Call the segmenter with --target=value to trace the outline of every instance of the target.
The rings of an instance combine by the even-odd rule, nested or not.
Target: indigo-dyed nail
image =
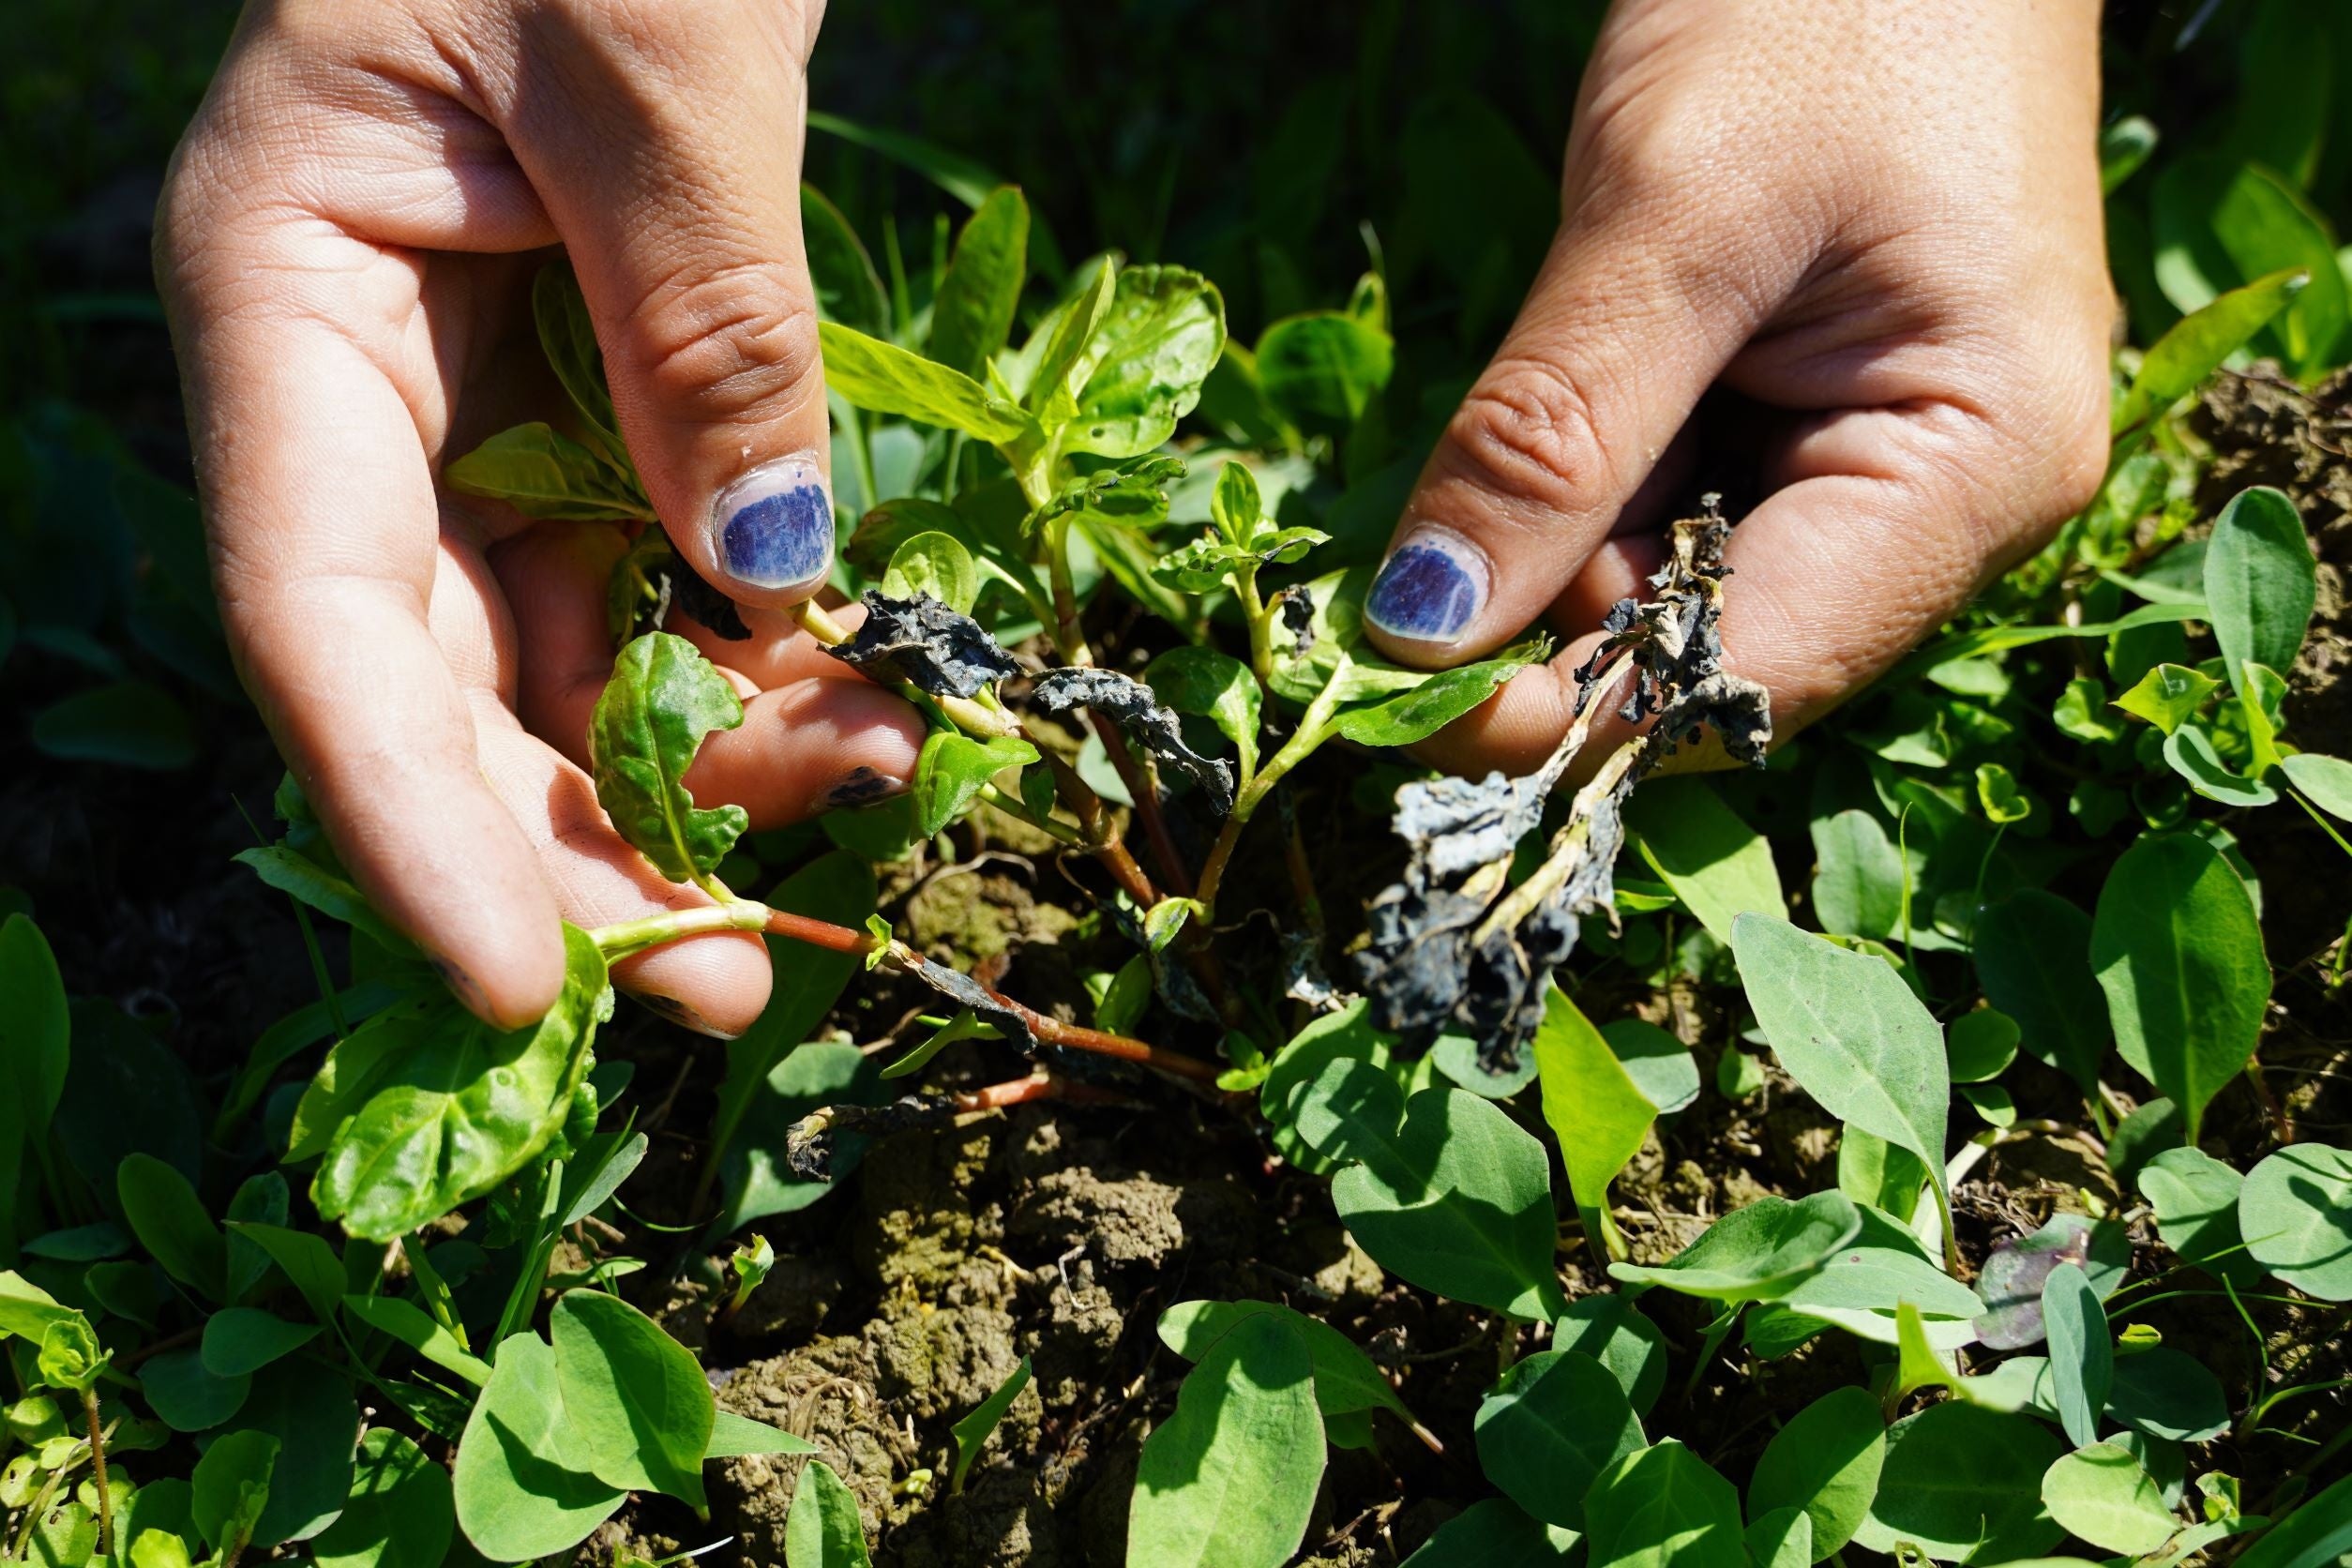
[[[487,1011],[486,998],[481,988],[466,972],[448,960],[436,958],[431,961],[431,966],[440,975],[452,993],[465,1005],[478,1016]]]
[[[647,991],[640,995],[640,1001],[651,1010],[681,1026],[711,1037],[728,1039],[734,1037],[711,1024],[695,1010],[673,998]]]
[[[770,462],[751,471],[723,492],[713,509],[719,558],[728,572],[741,582],[762,587],[792,587],[822,580],[831,565],[835,540],[833,509],[824,480],[812,460],[797,456]]]
[[[867,806],[899,795],[908,789],[906,779],[866,766],[860,766],[853,769],[819,795],[816,804],[819,810]]]
[[[1488,593],[1488,566],[1483,554],[1456,535],[1442,530],[1425,529],[1416,533],[1386,561],[1366,596],[1364,611],[1365,620],[1393,636],[1428,641],[1447,641],[1458,635],[1473,619]]]

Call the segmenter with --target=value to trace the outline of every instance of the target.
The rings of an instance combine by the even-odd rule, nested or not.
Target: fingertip
[[[715,1038],[732,1040],[748,1031],[765,1008],[772,989],[772,962],[761,939],[749,933],[712,933],[670,943],[623,961],[614,970],[615,982],[656,1012],[688,1029]]]
[[[904,792],[912,777],[926,735],[925,725],[913,709],[895,695],[867,682],[810,679],[765,692],[746,703],[743,726],[711,735],[686,781],[698,799],[725,800],[744,807],[756,828],[786,825],[839,807],[873,804]]]
[[[429,960],[461,1004],[481,1020],[502,1030],[518,1030],[535,1022],[554,1005],[565,980],[566,961],[561,922],[543,886],[524,901],[547,908],[499,914],[483,909],[495,927],[478,932],[470,942],[453,922],[421,941]]]

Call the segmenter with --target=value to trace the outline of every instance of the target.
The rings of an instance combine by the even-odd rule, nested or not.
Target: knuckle
[[[721,425],[787,417],[820,396],[816,314],[804,284],[781,264],[749,261],[713,270],[666,276],[654,285],[626,321],[648,392],[666,415],[703,424]]]
[[[1582,496],[1607,492],[1609,462],[1591,400],[1567,369],[1537,358],[1499,359],[1464,400],[1450,426],[1448,445],[1457,476],[1507,500],[1548,510],[1570,508]]]

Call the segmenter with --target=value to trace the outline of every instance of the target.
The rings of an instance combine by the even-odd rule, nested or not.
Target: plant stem
[[[955,1097],[958,1110],[970,1112],[1000,1108],[1020,1104],[1051,1101],[1073,1103],[1121,1103],[1131,1097],[1103,1086],[1076,1083],[1043,1072],[1038,1074],[958,1093]]]
[[[1068,556],[1069,516],[1065,514],[1048,523],[1046,540],[1048,572],[1055,614],[1054,639],[1064,663],[1074,666],[1088,666],[1093,662],[1081,627]]]
[[[106,1459],[98,1397],[93,1385],[82,1390],[88,1430],[98,1500],[99,1550],[101,1559],[112,1557],[113,1530],[110,1482],[106,1470]]]
[[[1272,616],[1258,589],[1255,565],[1233,570],[1229,576],[1244,612],[1249,639],[1251,669],[1261,686],[1270,690],[1273,666]]]
[[[1019,1016],[1040,1040],[1151,1067],[1193,1081],[1214,1084],[1222,1070],[1212,1062],[1159,1048],[1143,1041],[1063,1022],[1038,1012],[991,988],[988,988],[991,999]],[[892,958],[911,967],[930,961],[900,943],[893,943]]]
[[[1205,863],[1196,897],[1211,913],[1225,872],[1242,831],[1254,813],[1283,777],[1314,752],[1333,732],[1331,723],[1349,665],[1344,654],[1332,677],[1306,710],[1296,731],[1240,793]]]
[[[1191,897],[1193,883],[1160,810],[1156,789],[1149,772],[1136,757],[1113,717],[1090,709],[1087,717],[1127,790],[1145,832],[1159,880],[1180,897]]]
[[[1140,907],[1149,909],[1162,897],[1113,832],[1108,812],[1099,796],[1084,781],[1067,761],[1023,726],[1019,733],[1033,746],[1054,777],[1058,797],[1075,812],[1084,837],[1084,846],[1107,868],[1120,887]]]
[[[1050,816],[1041,816],[1030,810],[1025,803],[1003,791],[991,782],[982,785],[978,797],[1002,812],[1048,834],[1059,841],[1074,847],[1084,847],[1084,841],[1078,828]]]

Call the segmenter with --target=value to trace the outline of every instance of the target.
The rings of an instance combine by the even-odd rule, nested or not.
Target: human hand
[[[603,526],[539,523],[435,489],[443,458],[561,403],[531,344],[530,283],[545,247],[566,246],[596,324],[625,435],[672,542],[705,578],[746,606],[754,640],[722,643],[685,625],[747,698],[744,726],[712,737],[687,781],[701,801],[743,804],[756,828],[793,821],[842,797],[883,793],[911,775],[922,727],[903,703],[819,654],[782,611],[821,584],[833,554],[826,405],[798,219],[804,68],[822,7],[786,0],[282,0],[249,9],[173,164],[158,219],[158,267],[181,358],[222,616],[243,677],[346,867],[377,907],[441,965],[468,1006],[500,1025],[535,1018],[555,998],[564,968],[558,916],[590,927],[708,901],[663,879],[611,830],[584,771],[588,715],[610,670],[602,585],[625,540]],[[770,965],[757,937],[721,933],[672,943],[620,965],[620,982],[707,1033],[738,1033],[765,1005]]]
[[[1663,523],[1695,509],[1686,488],[1700,396],[1720,386],[1767,410],[1761,502],[1732,534],[1724,626],[1728,668],[1766,685],[1784,738],[1866,683],[2091,499],[2104,471],[2109,321],[2096,151],[2098,11],[2090,0],[1802,0],[1728,7],[1694,0],[1622,0],[1606,23],[1586,73],[1565,161],[1563,224],[1521,314],[1428,460],[1365,607],[1372,640],[1397,660],[1435,668],[1479,656],[1545,619],[1570,645],[1423,748],[1442,766],[1521,774],[1539,766],[1570,725],[1576,666],[1597,641],[1600,617],[1660,564]]]

